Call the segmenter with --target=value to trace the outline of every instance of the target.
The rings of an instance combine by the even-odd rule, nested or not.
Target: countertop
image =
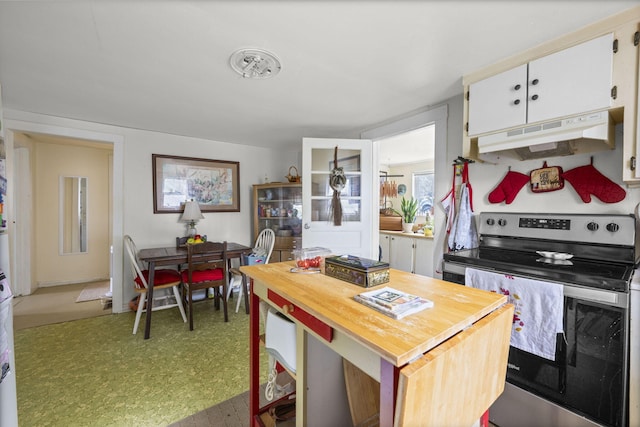
[[[400,231],[383,230],[379,230],[380,233],[405,237],[417,238],[430,239],[432,240],[435,237],[431,236],[426,236],[422,233],[417,232],[411,233],[407,233]]]
[[[459,285],[433,278],[416,275],[390,268],[391,281],[379,287],[387,286],[432,300],[435,307],[408,316],[398,321],[355,301],[352,296],[378,287],[364,288],[323,274],[300,274],[290,272],[295,263],[288,261],[277,263],[239,267],[248,276],[315,317],[340,333],[345,334],[396,366],[402,366],[432,349],[493,311],[507,302],[506,296]]]

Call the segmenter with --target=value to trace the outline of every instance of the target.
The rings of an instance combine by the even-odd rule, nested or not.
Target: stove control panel
[[[567,219],[539,218],[535,218],[523,217],[519,219],[519,227],[522,228],[548,229],[567,230],[571,230],[571,220]]]
[[[497,236],[530,238],[578,242],[634,246],[637,236],[635,217],[631,215],[581,214],[514,213],[507,212],[484,212],[479,215],[478,230],[481,235],[493,235]]]

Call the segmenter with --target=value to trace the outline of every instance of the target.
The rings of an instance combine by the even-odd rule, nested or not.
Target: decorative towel
[[[555,360],[556,340],[556,333],[563,333],[563,287],[559,284],[517,277],[511,275],[495,273],[469,268],[465,268],[465,282],[467,286],[503,294],[508,297],[508,302],[515,306],[511,338],[511,345],[519,349],[550,360]]]

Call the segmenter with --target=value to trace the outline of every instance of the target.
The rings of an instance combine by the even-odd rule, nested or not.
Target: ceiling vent
[[[245,78],[258,79],[264,79],[272,77],[278,74],[281,69],[281,65],[280,61],[274,54],[262,49],[247,48],[238,50],[231,55],[230,62],[232,69]]]

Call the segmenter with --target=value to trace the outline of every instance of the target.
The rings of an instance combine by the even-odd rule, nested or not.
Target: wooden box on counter
[[[337,256],[325,258],[325,274],[366,288],[386,283],[390,280],[388,263],[358,257],[357,256]]]
[[[402,231],[402,216],[393,216],[379,215],[379,230],[398,231]]]

